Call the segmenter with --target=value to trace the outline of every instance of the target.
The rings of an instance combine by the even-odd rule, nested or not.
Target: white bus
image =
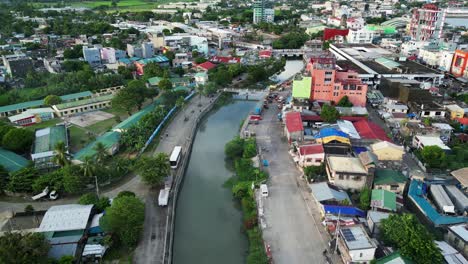
[[[182,147],[180,146],[175,146],[170,156],[170,165],[172,169],[176,169],[178,166],[182,153]]]

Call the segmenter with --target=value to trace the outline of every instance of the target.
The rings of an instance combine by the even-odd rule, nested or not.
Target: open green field
[[[59,123],[63,122],[63,120],[59,118],[55,118],[55,119],[48,120],[37,124],[25,127],[25,129],[29,130],[34,131],[37,129],[39,129],[54,126]]]
[[[117,124],[115,118],[109,118],[111,119],[104,120],[96,123],[87,127],[87,129],[99,135],[109,130],[115,125]]]
[[[75,126],[71,126],[70,128],[69,126],[70,140],[70,148],[73,153],[75,153],[79,150],[81,149],[94,139],[93,137],[89,135],[85,129]]]

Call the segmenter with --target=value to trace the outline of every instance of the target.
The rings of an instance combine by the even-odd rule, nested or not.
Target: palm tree
[[[64,142],[62,140],[55,145],[54,150],[55,154],[52,159],[53,162],[61,167],[63,167],[69,164],[70,162],[69,158],[69,154],[66,146]]]
[[[89,178],[95,175],[96,165],[93,158],[90,156],[86,156],[84,159],[82,164],[81,165],[82,170],[83,174],[84,177]]]
[[[105,146],[102,142],[97,142],[93,149],[94,150],[96,151],[95,155],[97,163],[100,164],[101,164],[107,159],[108,155],[108,153]]]

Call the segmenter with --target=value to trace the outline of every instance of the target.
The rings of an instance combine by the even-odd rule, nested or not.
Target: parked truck
[[[32,201],[33,200],[35,201],[45,197],[49,194],[49,187],[47,186],[42,192],[32,197]]]
[[[433,183],[430,187],[430,192],[433,198],[434,202],[441,211],[446,214],[454,214],[455,212],[455,207],[454,205],[445,191],[442,185],[434,184]]]
[[[167,206],[169,198],[169,194],[170,190],[165,188],[166,189],[161,189],[159,194],[158,201],[158,205],[161,206]]]

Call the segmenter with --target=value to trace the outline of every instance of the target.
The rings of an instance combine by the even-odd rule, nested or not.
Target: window
[[[399,187],[399,185],[391,185],[390,188],[390,190],[397,190]]]
[[[307,158],[306,160],[307,162],[311,162],[313,160],[311,158]]]
[[[334,92],[333,95],[334,96],[338,96],[338,92]]]
[[[331,82],[331,78],[325,78],[324,81],[327,82]]]
[[[441,114],[441,112],[440,111],[436,111],[435,114],[436,116],[440,116]]]
[[[329,71],[326,71],[325,74],[328,75],[332,75],[333,72]]]
[[[362,180],[361,179],[361,176],[355,176],[354,175],[353,180],[358,181]]]
[[[362,86],[357,86],[357,90],[362,90]]]
[[[341,180],[345,179],[344,178],[343,175],[339,175],[338,179],[339,178]]]
[[[335,90],[339,90],[339,86],[335,86],[334,89]]]

